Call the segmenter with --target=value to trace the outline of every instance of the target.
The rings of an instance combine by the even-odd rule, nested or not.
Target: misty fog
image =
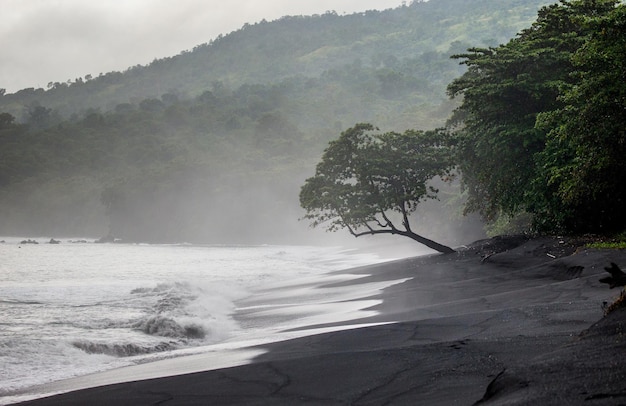
[[[491,10],[502,25],[476,24],[478,10],[458,0],[413,3],[392,9],[345,15],[330,12],[322,15],[285,17],[272,22],[260,21],[175,56],[125,70],[52,83],[47,89],[31,88],[0,95],[1,126],[0,229],[3,235],[98,238],[109,235],[128,242],[185,242],[219,244],[307,244],[356,245],[421,248],[415,242],[383,236],[354,238],[346,232],[327,233],[299,220],[304,215],[297,198],[304,180],[312,175],[325,147],[344,130],[360,122],[370,122],[383,132],[441,127],[457,104],[445,95],[445,85],[465,70],[449,56],[476,44],[488,45],[509,38],[517,27],[534,18],[538,0],[515,6],[515,12],[498,8]],[[413,217],[413,230],[431,239],[454,247],[485,236],[479,220],[461,215],[458,186],[441,191],[439,201],[423,202]]]

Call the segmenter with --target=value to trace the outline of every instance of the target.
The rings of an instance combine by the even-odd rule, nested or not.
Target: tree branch
[[[403,200],[400,206],[403,217],[403,222],[402,222],[407,232],[412,232],[409,221],[406,206],[406,201]]]
[[[397,229],[394,225],[385,214],[384,210],[381,209],[380,211],[381,215],[386,222],[386,226],[384,227],[388,227],[393,231],[397,231]]]

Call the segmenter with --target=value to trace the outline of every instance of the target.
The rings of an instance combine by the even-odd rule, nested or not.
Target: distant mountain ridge
[[[92,108],[110,110],[120,103],[136,102],[148,98],[157,98],[169,93],[185,97],[193,97],[213,88],[216,83],[232,88],[247,84],[262,84],[277,83],[291,77],[318,77],[323,74],[355,63],[374,68],[392,65],[407,59],[419,58],[433,52],[463,51],[466,46],[496,45],[506,41],[535,18],[538,7],[550,3],[545,0],[509,0],[504,8],[499,0],[431,0],[427,2],[414,1],[410,4],[382,11],[369,11],[347,15],[338,15],[332,12],[313,16],[289,16],[273,21],[245,25],[240,29],[172,57],[160,58],[145,66],[138,65],[121,72],[102,73],[96,76],[51,83],[46,90],[29,88],[0,97],[0,111],[6,111],[22,119],[26,107],[36,103],[51,108],[66,116]]]

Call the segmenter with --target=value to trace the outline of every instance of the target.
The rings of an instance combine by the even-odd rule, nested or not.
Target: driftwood
[[[608,284],[611,289],[615,287],[622,286],[626,286],[626,274],[618,266],[618,265],[612,262],[610,267],[603,268],[612,275],[611,276],[603,278],[598,281]]]

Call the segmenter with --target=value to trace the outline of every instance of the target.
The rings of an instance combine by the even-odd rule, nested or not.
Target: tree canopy
[[[573,82],[562,86],[559,99],[562,105],[555,110],[541,113],[538,118],[538,127],[548,131],[545,149],[538,156],[541,179],[544,185],[548,185],[560,203],[544,214],[560,221],[560,225],[568,229],[587,231],[621,231],[626,225],[626,213],[623,208],[626,201],[626,81],[626,7],[621,4],[615,8],[611,8],[605,12],[580,16],[578,21],[589,34],[586,40],[572,56],[573,71],[571,75]],[[566,215],[557,216],[560,211]]]
[[[535,226],[543,230],[597,231],[607,227],[624,227],[624,215],[609,212],[623,196],[625,178],[618,158],[623,150],[623,89],[623,36],[620,26],[623,22],[623,5],[613,0],[571,0],[558,3],[541,9],[535,22],[506,44],[496,47],[470,49],[468,53],[456,55],[469,70],[449,85],[448,92],[453,97],[462,96],[462,101],[450,121],[459,142],[457,159],[469,197],[467,209],[479,211],[489,219],[501,213],[514,214],[525,210],[535,215]]]
[[[381,134],[372,133],[376,129],[370,124],[359,124],[341,133],[340,137],[329,144],[316,168],[315,176],[307,179],[300,193],[300,204],[306,211],[305,218],[311,220],[313,226],[326,225],[330,231],[346,228],[353,236],[388,234],[405,236],[440,252],[449,253],[452,249],[413,232],[409,217],[415,210],[420,201],[436,198],[437,189],[428,183],[435,177],[450,178],[452,165],[447,134],[441,130],[423,132],[412,130],[401,133],[390,132]]]

